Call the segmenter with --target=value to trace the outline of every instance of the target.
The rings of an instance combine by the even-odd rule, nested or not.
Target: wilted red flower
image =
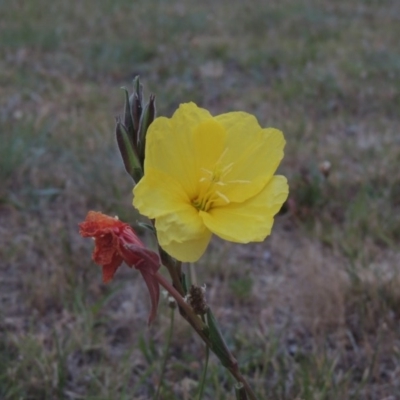
[[[129,266],[139,270],[143,277],[149,290],[152,306],[151,312],[149,318],[149,324],[153,320],[156,314],[160,291],[158,282],[154,276],[160,267],[160,261],[158,255],[152,251],[146,248],[129,225],[117,219],[98,212],[90,211],[87,215],[86,220],[79,224],[80,229],[79,233],[84,237],[93,237],[95,240],[95,247],[93,253],[93,260],[103,268],[103,282],[108,282],[112,279],[116,271],[123,261]]]

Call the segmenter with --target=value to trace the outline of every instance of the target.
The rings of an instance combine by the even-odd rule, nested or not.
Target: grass
[[[80,239],[76,227],[90,208],[117,215],[122,219],[135,224],[138,216],[131,206],[131,182],[123,170],[113,137],[114,116],[122,112],[123,94],[119,87],[128,86],[135,74],[140,74],[148,90],[157,94],[158,115],[170,115],[180,102],[194,101],[216,114],[236,109],[254,113],[262,125],[283,129],[288,144],[281,170],[290,180],[290,200],[276,223],[272,236],[263,244],[239,246],[215,240],[197,270],[199,282],[206,282],[208,299],[227,334],[227,340],[260,398],[281,400],[394,399],[400,395],[399,319],[400,315],[399,278],[400,198],[399,151],[400,110],[399,5],[397,1],[271,1],[232,2],[85,0],[75,4],[34,0],[0,3],[0,321],[0,398],[6,400],[22,399],[147,399],[153,397],[158,383],[169,317],[167,305],[162,302],[156,324],[146,328],[148,303],[142,281],[128,269],[121,270],[112,285],[102,285],[99,269],[90,262],[91,242]],[[187,325],[177,317],[161,399],[193,399],[200,377],[204,348],[194,339]],[[204,399],[233,399],[233,382],[212,356]],[[327,178],[319,166],[327,160],[332,164]]]

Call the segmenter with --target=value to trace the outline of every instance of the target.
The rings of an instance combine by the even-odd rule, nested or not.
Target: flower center
[[[214,206],[219,206],[229,204],[230,201],[226,194],[224,194],[226,186],[230,184],[241,183],[246,183],[249,181],[242,181],[226,180],[227,176],[232,170],[234,162],[224,165],[223,159],[229,149],[225,149],[212,169],[201,168],[201,177],[199,180],[199,191],[197,197],[192,200],[192,203],[195,208],[200,211],[209,211]]]

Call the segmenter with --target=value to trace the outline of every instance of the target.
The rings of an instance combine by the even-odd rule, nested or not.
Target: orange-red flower
[[[154,276],[160,267],[160,261],[157,254],[146,248],[129,225],[115,218],[110,217],[99,212],[90,211],[87,215],[86,220],[79,224],[81,237],[91,237],[95,239],[95,247],[93,253],[93,260],[103,268],[103,281],[108,282],[112,279],[116,271],[123,261],[129,266],[139,270],[143,277],[149,290],[152,306],[151,312],[149,318],[149,323],[153,320],[156,314],[159,297],[159,284]]]

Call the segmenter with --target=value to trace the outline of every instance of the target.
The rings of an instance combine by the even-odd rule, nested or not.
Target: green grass
[[[87,0],[72,4],[60,1],[0,2],[0,360],[0,398],[5,400],[24,399],[149,399],[154,395],[159,378],[168,322],[168,308],[162,303],[154,326],[146,328],[149,304],[143,283],[132,270],[121,269],[112,285],[101,284],[100,269],[90,261],[92,243],[79,237],[77,225],[90,209],[102,211],[134,224],[139,217],[131,205],[132,182],[123,169],[114,138],[114,117],[123,111],[123,86],[128,87],[137,73],[146,85],[146,96],[156,92],[158,114],[170,116],[180,102],[194,101],[216,114],[238,109],[255,114],[262,125],[283,129],[288,144],[280,171],[288,177],[291,190],[286,210],[277,220],[273,234],[264,244],[239,246],[215,240],[197,270],[199,283],[207,283],[207,295],[231,347],[259,397],[274,400],[387,399],[400,393],[400,385],[396,375],[400,362],[398,347],[400,307],[399,288],[400,186],[398,167],[400,160],[400,61],[398,49],[400,5],[395,1],[348,1],[306,0],[231,2]],[[200,377],[204,348],[194,339],[186,323],[177,317],[161,399],[193,399]],[[233,381],[211,356],[204,399],[233,399]],[[333,165],[327,178],[319,167],[326,160]],[[144,240],[151,244],[151,237],[142,231]]]

